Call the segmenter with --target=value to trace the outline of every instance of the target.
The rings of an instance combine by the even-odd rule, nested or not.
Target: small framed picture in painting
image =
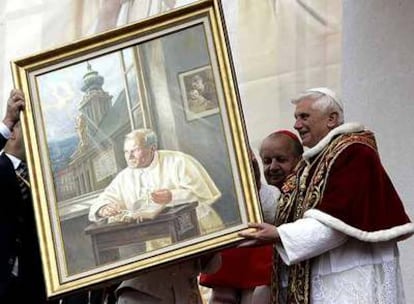
[[[179,79],[182,97],[183,99],[183,105],[186,117],[189,121],[218,113],[219,111],[218,96],[213,73],[211,66],[206,66],[197,68],[179,74]]]

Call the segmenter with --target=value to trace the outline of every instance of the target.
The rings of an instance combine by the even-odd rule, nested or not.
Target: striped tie
[[[21,193],[23,201],[27,200],[29,196],[29,191],[30,185],[28,179],[28,173],[26,164],[23,162],[22,161],[16,170],[16,174]]]
[[[18,183],[20,190],[23,203],[28,203],[26,202],[29,198],[30,190],[30,185],[28,180],[28,176],[27,165],[22,161],[15,171]],[[13,263],[12,274],[17,277],[19,272],[19,263],[18,256],[15,256]],[[21,250],[21,236],[19,232],[16,239],[16,244],[18,252]],[[21,213],[17,218],[20,228],[24,223],[24,219]]]

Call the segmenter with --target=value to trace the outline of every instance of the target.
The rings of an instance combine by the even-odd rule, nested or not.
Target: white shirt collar
[[[16,170],[22,161],[23,160],[21,160],[13,155],[6,153],[5,153],[7,156],[11,161],[15,170]]]

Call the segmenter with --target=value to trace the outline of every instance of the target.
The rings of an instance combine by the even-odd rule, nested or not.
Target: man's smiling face
[[[308,98],[302,100],[297,103],[295,113],[295,122],[294,127],[297,131],[301,138],[303,146],[311,148],[315,146],[320,140],[328,134],[331,129],[329,128],[330,118],[330,114],[314,107],[313,106],[315,100]]]

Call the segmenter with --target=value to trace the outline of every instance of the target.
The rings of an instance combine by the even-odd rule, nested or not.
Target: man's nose
[[[294,126],[294,129],[297,130],[301,129],[303,126],[303,125],[300,119],[296,119]]]
[[[270,165],[270,170],[276,170],[280,168],[279,163],[274,159],[272,159],[272,161]]]

